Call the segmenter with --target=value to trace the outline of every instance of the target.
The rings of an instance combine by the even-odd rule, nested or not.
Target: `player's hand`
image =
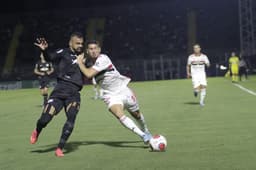
[[[46,38],[37,38],[35,43],[33,44],[38,47],[42,50],[46,50],[44,49],[48,48],[48,44],[46,40],[44,39]]]
[[[79,65],[84,63],[85,59],[84,57],[84,53],[81,53],[81,54],[77,56],[77,62]]]

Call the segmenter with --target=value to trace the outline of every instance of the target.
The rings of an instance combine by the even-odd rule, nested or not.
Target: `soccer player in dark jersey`
[[[45,57],[46,61],[53,61],[58,65],[58,69],[57,84],[50,95],[47,103],[44,108],[41,116],[38,120],[36,125],[36,129],[32,133],[30,139],[31,145],[36,143],[41,132],[52,119],[56,115],[64,108],[67,119],[63,127],[63,128],[59,143],[55,151],[55,155],[58,157],[64,156],[63,149],[65,144],[72,132],[74,127],[75,122],[80,106],[80,91],[83,85],[83,75],[81,72],[77,63],[77,55],[83,52],[83,37],[81,33],[75,32],[70,37],[69,48],[60,49],[55,51],[51,53],[47,50],[48,45],[47,41],[43,38],[39,38],[34,44],[41,49]]]
[[[42,52],[40,55],[40,60],[36,63],[35,67],[34,72],[38,77],[39,83],[40,86],[39,86],[41,94],[42,95],[44,99],[43,106],[46,104],[48,97],[48,87],[50,79],[50,77],[49,77],[54,71],[54,69],[51,62],[47,62],[44,57]]]

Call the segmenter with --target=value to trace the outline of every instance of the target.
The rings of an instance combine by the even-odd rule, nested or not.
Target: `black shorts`
[[[81,87],[79,87],[69,82],[61,81],[59,82],[58,82],[54,89],[50,95],[50,96],[47,103],[51,104],[54,106],[57,113],[64,107],[66,108],[69,104],[75,102],[79,105],[80,105],[80,92]]]
[[[246,71],[246,67],[240,67],[239,70],[239,74],[242,75],[246,74],[247,72]]]
[[[49,76],[40,76],[39,78],[38,76],[39,84],[39,88],[42,89],[50,87],[49,86],[50,79]]]

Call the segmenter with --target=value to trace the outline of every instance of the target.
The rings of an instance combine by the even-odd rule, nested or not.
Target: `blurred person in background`
[[[242,76],[244,75],[245,76],[245,80],[249,79],[248,78],[248,65],[246,61],[243,56],[240,57],[239,66],[239,77],[241,82],[242,80]]]
[[[197,97],[200,92],[200,106],[204,106],[205,104],[204,100],[205,100],[206,95],[207,81],[206,71],[205,67],[210,67],[210,62],[208,58],[205,54],[201,53],[201,48],[199,44],[195,44],[193,47],[194,53],[189,56],[187,62],[187,78],[192,78],[193,89],[194,91],[194,96]]]
[[[34,69],[34,73],[38,76],[39,86],[41,94],[43,97],[43,106],[47,103],[48,97],[48,86],[50,81],[50,77],[49,77],[54,71],[54,69],[51,62],[47,62],[44,57],[43,53],[41,52],[40,56],[40,60],[37,62]]]
[[[229,68],[231,72],[232,78],[232,82],[238,82],[239,70],[239,57],[235,55],[237,54],[234,52],[233,53],[232,51],[231,56],[229,59]]]

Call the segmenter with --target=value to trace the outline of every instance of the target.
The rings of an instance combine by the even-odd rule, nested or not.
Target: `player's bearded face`
[[[88,47],[87,51],[88,55],[92,58],[97,58],[100,54],[101,50],[99,46],[95,44],[89,44]]]
[[[82,38],[74,37],[71,41],[71,48],[77,53],[82,53],[83,51],[83,39]]]

